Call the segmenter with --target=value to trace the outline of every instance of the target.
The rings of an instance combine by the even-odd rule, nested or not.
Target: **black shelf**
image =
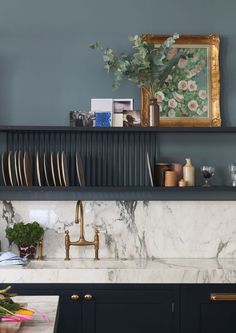
[[[151,132],[158,133],[236,133],[236,127],[216,127],[212,128],[206,127],[134,127],[130,128],[120,127],[90,127],[92,128],[86,127],[80,127],[74,128],[76,127],[62,126],[0,126],[0,132],[4,133],[17,132],[65,132],[69,133],[80,132],[116,132],[131,133],[140,132],[147,133]]]
[[[2,187],[0,189],[0,200],[31,201],[70,201],[74,200],[99,201],[166,201],[181,201],[230,201],[236,200],[236,188],[228,186],[196,187],[175,188],[157,187],[152,188],[147,186],[141,187],[75,187],[12,187]]]

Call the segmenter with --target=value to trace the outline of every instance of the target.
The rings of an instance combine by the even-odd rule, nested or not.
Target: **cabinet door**
[[[167,333],[177,332],[174,329],[175,321],[173,293],[169,290],[144,290],[140,289],[136,290],[103,290],[91,290],[86,294],[91,294],[93,298],[90,300],[83,300],[83,314],[84,322],[83,333],[142,333],[146,332]]]
[[[41,295],[59,295],[59,300],[58,317],[57,328],[56,333],[82,333],[82,292],[76,289],[68,290],[58,289],[52,288],[48,290],[46,285],[44,290],[41,283],[41,285],[34,285],[33,289],[32,286],[28,285],[29,287],[28,289],[26,285],[16,286],[12,285],[12,291],[20,295],[29,295],[34,296]],[[73,297],[77,295],[81,297],[77,300]],[[1,284],[0,287],[1,290]]]
[[[232,285],[209,285],[205,285],[183,286],[181,296],[181,323],[182,333],[235,333],[236,331],[236,286]],[[214,294],[214,298],[210,295]]]

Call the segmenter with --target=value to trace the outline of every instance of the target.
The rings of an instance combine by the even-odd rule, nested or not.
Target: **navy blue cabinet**
[[[179,316],[178,309],[178,290],[175,286],[154,285],[70,285],[16,284],[12,286],[14,291],[20,295],[60,295],[58,327],[57,333],[136,333],[150,332],[171,333],[178,333],[178,320]]]
[[[181,289],[181,333],[236,333],[236,285],[230,285],[208,284],[206,285],[195,285],[183,286]]]

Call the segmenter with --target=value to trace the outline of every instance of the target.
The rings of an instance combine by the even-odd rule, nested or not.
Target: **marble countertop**
[[[139,260],[111,260],[107,259],[98,261],[82,259],[74,259],[70,261],[65,261],[62,259],[50,259],[42,261],[31,261],[27,267],[23,268],[0,268],[0,283],[236,283],[236,259],[163,259],[147,260],[143,259]]]
[[[46,315],[50,322],[44,322],[39,315],[35,314],[34,317],[35,319],[31,322],[23,322],[21,325],[19,330],[17,330],[17,333],[53,333],[54,331],[56,319],[58,304],[59,300],[59,296],[18,296],[13,299],[17,302],[22,303],[27,303],[28,308],[36,309]],[[12,323],[0,323],[0,332],[16,332],[13,327]]]

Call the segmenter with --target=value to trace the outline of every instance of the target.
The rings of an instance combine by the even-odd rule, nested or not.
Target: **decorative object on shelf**
[[[171,163],[170,168],[171,166],[171,170],[176,172],[177,176],[177,181],[180,181],[183,177],[183,164],[179,163]]]
[[[133,99],[113,99],[113,113],[118,114],[122,114],[124,110],[133,110]]]
[[[148,172],[150,181],[152,188],[154,185],[153,181],[153,177],[152,173],[150,160],[148,152],[147,151],[146,159],[147,157],[147,162]]]
[[[165,171],[165,187],[176,187],[177,185],[177,175],[175,171]]]
[[[219,49],[220,40],[218,35],[209,35],[207,36],[181,36],[173,47],[165,53],[170,63],[176,59],[175,68],[168,76],[160,89],[156,88],[153,94],[157,99],[160,106],[160,125],[162,126],[211,127],[221,127],[220,104],[220,92]],[[148,87],[142,87],[141,96],[141,106],[143,113],[143,123],[148,124],[149,108],[149,94]],[[146,34],[142,35],[142,39],[146,42],[151,44],[157,48],[161,48],[166,36]]]
[[[156,163],[154,167],[154,182],[155,186],[164,186],[165,184],[165,171],[167,171],[171,169],[171,164],[169,163]]]
[[[156,98],[153,98],[149,100],[148,119],[149,122],[148,123],[150,127],[159,126],[160,122],[160,112],[159,114],[160,109]]]
[[[205,181],[206,182],[202,185],[205,187],[207,187],[211,186],[209,181],[212,176],[213,176],[215,172],[215,168],[211,166],[202,166],[200,167],[201,173]]]
[[[36,244],[42,237],[44,233],[44,229],[40,226],[38,222],[34,221],[33,223],[29,223],[25,224],[23,222],[14,224],[13,228],[9,227],[6,230],[6,236],[8,239],[10,243],[14,243],[18,246],[20,254],[20,257],[24,257],[28,259],[34,259],[35,257],[36,250],[37,244]]]
[[[195,186],[195,167],[194,167],[190,158],[186,158],[186,163],[183,168],[183,177],[186,182],[187,182],[187,186]]]
[[[187,186],[187,182],[183,179],[180,179],[178,183],[178,186],[181,187],[186,187]]]
[[[98,127],[110,127],[112,124],[112,113],[110,112],[97,112],[99,111],[95,112],[95,126]]]
[[[93,49],[99,49],[103,51],[104,68],[108,71],[113,71],[114,73],[113,88],[118,88],[122,80],[126,78],[141,87],[145,87],[145,91],[150,99],[155,99],[150,109],[155,114],[148,118],[154,121],[149,122],[147,120],[141,123],[145,126],[159,126],[159,109],[156,98],[156,92],[160,90],[180,59],[184,57],[185,52],[182,51],[175,55],[170,59],[167,57],[168,51],[170,51],[172,46],[179,37],[178,33],[173,35],[173,37],[165,38],[165,39],[159,49],[155,45],[146,41],[138,35],[132,36],[131,35],[130,40],[133,51],[127,54],[123,53],[120,57],[116,55],[111,48],[103,49],[98,42],[89,46]]]
[[[234,187],[236,187],[236,163],[233,163],[229,165],[229,170],[231,178],[233,188]]]
[[[74,111],[70,111],[70,126],[73,127],[94,127],[95,125],[95,113],[91,111],[89,112]]]
[[[123,126],[126,127],[131,127],[140,126],[140,112],[138,111],[128,111],[124,110],[123,113]]]

